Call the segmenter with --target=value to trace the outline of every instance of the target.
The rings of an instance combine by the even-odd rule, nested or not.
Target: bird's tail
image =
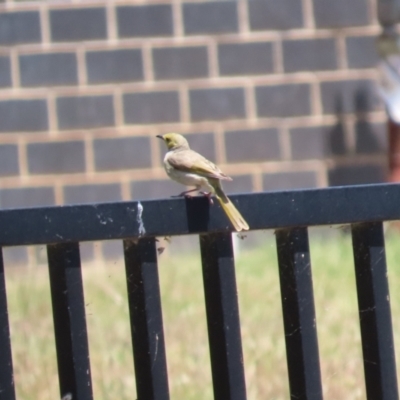
[[[221,187],[219,181],[217,185],[213,185],[215,192],[215,194],[221,206],[229,219],[233,225],[236,231],[249,230],[249,226],[238,210],[226,195],[223,191]]]

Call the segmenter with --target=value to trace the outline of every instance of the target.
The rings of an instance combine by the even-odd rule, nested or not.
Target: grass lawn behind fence
[[[324,395],[324,399],[364,399],[365,394],[353,264],[350,235],[339,233],[337,228],[332,228],[333,235],[321,235],[317,232],[311,235],[311,255]],[[236,267],[248,399],[288,399],[289,397],[276,251],[272,232],[259,233],[257,248],[240,252]],[[168,251],[160,256],[160,275],[171,400],[212,400],[212,391],[199,252],[194,254],[168,255]],[[132,400],[136,397],[123,266],[121,262],[111,262],[105,265],[84,266],[83,270],[94,396],[96,400]],[[54,400],[59,399],[47,268],[43,267],[6,269],[17,396],[19,400]],[[386,236],[388,266],[396,347],[400,352],[400,235],[389,232]],[[174,247],[174,241],[166,247]]]

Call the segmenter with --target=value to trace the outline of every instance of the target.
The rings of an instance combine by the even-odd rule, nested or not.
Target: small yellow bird
[[[210,196],[214,193],[222,208],[233,225],[236,231],[248,230],[249,226],[240,213],[226,195],[223,190],[220,181],[223,180],[231,181],[233,179],[226,175],[214,164],[198,153],[190,149],[188,142],[182,135],[175,133],[169,133],[162,135],[156,135],[166,143],[168,150],[164,159],[164,165],[167,175],[172,179],[186,186],[195,186],[195,188],[181,193],[180,196],[188,196],[190,192],[198,191],[207,196],[211,202]],[[209,192],[201,192],[201,188]]]

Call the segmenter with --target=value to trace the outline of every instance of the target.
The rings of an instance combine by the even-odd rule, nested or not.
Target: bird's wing
[[[226,175],[213,163],[198,153],[192,150],[183,150],[181,151],[171,151],[168,156],[167,160],[173,168],[180,171],[197,174],[206,177],[210,178],[214,178],[224,180],[233,180]]]

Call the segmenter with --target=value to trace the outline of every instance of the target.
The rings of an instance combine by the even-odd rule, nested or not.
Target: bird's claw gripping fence
[[[0,211],[0,246],[46,244],[47,248],[61,396],[71,394],[73,400],[88,400],[93,399],[79,248],[80,241],[123,239],[137,391],[138,400],[169,399],[169,394],[157,263],[156,236],[198,234],[200,240],[214,397],[219,400],[243,400],[246,396],[231,229],[222,211],[216,206],[211,207],[206,198],[192,198],[92,205],[87,205]],[[307,227],[320,225],[351,224],[367,399],[398,399],[397,382],[383,232],[383,221],[400,219],[400,185],[375,185],[240,195],[231,197],[253,230],[276,229],[276,236],[290,391],[292,399],[322,399],[322,392]],[[0,400],[11,400],[15,398],[3,262],[0,258]]]

